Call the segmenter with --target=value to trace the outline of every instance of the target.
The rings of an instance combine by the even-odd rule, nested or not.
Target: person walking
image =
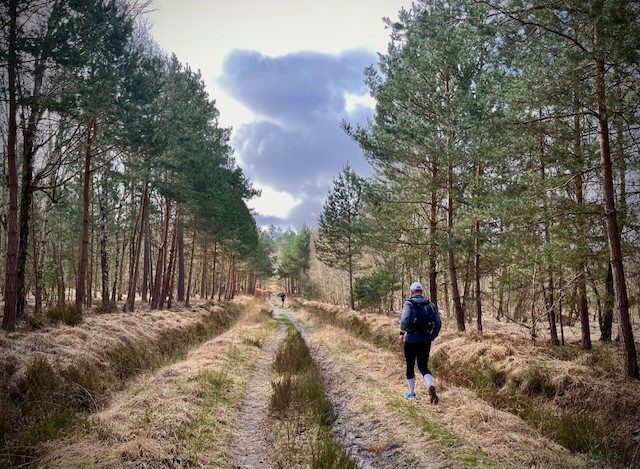
[[[435,305],[423,296],[423,285],[419,282],[413,282],[410,287],[411,297],[404,302],[401,317],[401,330],[398,340],[404,343],[404,353],[406,361],[406,375],[408,390],[403,396],[408,399],[416,399],[415,388],[416,382],[414,368],[417,360],[418,368],[428,389],[431,404],[437,404],[439,400],[436,391],[432,374],[428,367],[428,360],[432,341],[436,339],[441,329],[441,321],[439,313]]]
[[[284,306],[286,295],[283,291],[281,291],[278,296],[281,298],[282,306],[283,308]]]

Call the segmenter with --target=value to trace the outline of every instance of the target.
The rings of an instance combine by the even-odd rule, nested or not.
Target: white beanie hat
[[[419,282],[413,282],[410,286],[410,290],[413,291],[423,291],[423,285]]]

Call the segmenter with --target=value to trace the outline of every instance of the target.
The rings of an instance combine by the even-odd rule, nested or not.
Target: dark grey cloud
[[[308,52],[294,53],[278,57],[267,57],[257,52],[236,50],[225,61],[221,82],[226,91],[257,115],[259,119],[235,129],[233,140],[241,165],[252,180],[289,193],[301,200],[284,221],[275,217],[258,216],[258,222],[298,225],[305,223],[314,226],[332,179],[346,162],[361,174],[370,174],[370,169],[359,148],[339,127],[343,119],[353,123],[364,123],[372,114],[372,110],[360,105],[350,113],[346,110],[345,94],[366,94],[368,90],[363,81],[363,72],[367,66],[376,62],[376,55],[367,51],[352,51],[337,55]]]
[[[257,114],[290,124],[295,123],[300,124],[311,119],[321,119],[323,115],[339,113],[344,110],[344,92],[359,94],[367,93],[367,89],[363,82],[363,69],[377,60],[375,54],[367,51],[352,51],[337,55],[332,55],[313,52],[299,52],[277,57],[268,57],[254,51],[235,50],[227,58],[223,66],[223,74],[220,82],[223,88],[238,100]]]

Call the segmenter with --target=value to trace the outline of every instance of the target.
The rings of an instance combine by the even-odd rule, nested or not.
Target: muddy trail
[[[354,392],[345,378],[345,371],[338,365],[327,351],[324,345],[317,341],[315,333],[310,329],[308,321],[304,321],[291,309],[275,307],[274,311],[290,320],[305,339],[321,372],[326,392],[334,408],[336,417],[333,428],[334,434],[361,468],[407,468],[414,467],[431,468],[458,467],[455,463],[446,461],[443,454],[428,440],[424,440],[417,446],[408,441],[411,435],[398,435],[391,426],[386,424],[384,416],[374,415],[370,412],[362,412],[357,403],[364,403],[366,399]]]
[[[144,467],[181,468],[186,467],[255,468],[285,467],[279,461],[274,442],[274,424],[270,410],[274,359],[289,322],[299,331],[309,348],[334,414],[331,432],[359,468],[550,467],[593,467],[593,462],[572,453],[542,436],[516,416],[495,409],[468,390],[437,381],[441,404],[429,405],[425,387],[418,387],[416,401],[404,400],[403,364],[397,355],[359,339],[345,330],[317,320],[302,307],[294,309],[271,305],[272,315],[264,307],[245,311],[233,327],[190,351],[186,359],[138,377],[117,393],[106,408],[90,417],[87,423],[65,438],[49,442],[38,449],[35,467]]]

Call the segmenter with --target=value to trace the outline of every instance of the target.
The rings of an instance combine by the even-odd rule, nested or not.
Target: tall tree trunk
[[[597,0],[594,4],[595,22],[595,44],[598,54],[595,61],[597,102],[600,139],[600,151],[607,231],[611,260],[617,311],[620,317],[620,324],[624,342],[625,356],[625,372],[628,377],[640,379],[637,356],[629,312],[629,303],[621,247],[621,239],[617,216],[613,177],[606,102],[605,75],[605,61],[604,56],[602,15],[604,0]]]
[[[49,239],[48,218],[48,206],[43,210],[41,236],[39,241],[36,240],[34,235],[34,260],[33,264],[34,268],[34,280],[35,284],[34,291],[35,300],[34,313],[36,315],[42,315],[44,290],[44,276],[46,252],[47,240]],[[33,207],[34,213],[32,217],[35,221],[35,201]],[[40,245],[40,250],[36,249],[38,242]]]
[[[108,214],[106,190],[106,181],[103,181],[102,187],[100,191],[99,199],[100,221],[100,256],[101,278],[101,286],[102,310],[106,312],[110,310],[109,291],[109,270],[108,247],[108,234],[107,230],[108,220]]]
[[[92,203],[90,206],[91,215],[90,213],[90,226],[88,260],[87,276],[86,285],[85,307],[90,308],[92,307],[93,291],[94,269],[94,254],[95,250],[94,247],[95,243],[94,228],[94,206]],[[91,192],[94,192],[93,183],[91,183]]]
[[[620,77],[619,70],[619,65],[615,63],[614,68],[615,73],[614,82],[618,83],[616,95],[616,100],[618,103],[618,109],[614,116],[614,123],[616,135],[615,158],[619,174],[618,211],[619,228],[622,232],[625,228],[627,217],[627,196],[626,185],[627,161],[625,157],[624,143],[624,101],[622,89],[623,81]]]
[[[465,319],[462,307],[458,283],[454,251],[452,244],[452,234],[454,219],[453,186],[453,165],[449,161],[447,172],[448,187],[447,204],[447,231],[449,239],[448,246],[448,255],[449,277],[451,289],[451,294],[454,307],[458,331],[465,331]]]
[[[176,225],[174,229],[174,234],[172,244],[172,252],[170,261],[169,276],[169,278],[167,308],[170,309],[172,308],[174,295],[175,285],[175,279],[177,260],[177,238],[178,234],[179,216],[179,208],[176,214]]]
[[[349,284],[350,306],[352,310],[355,310],[355,304],[353,288],[353,261],[352,242],[349,236],[348,247],[348,264]]]
[[[28,255],[30,228],[30,215],[33,193],[33,162],[35,154],[35,140],[38,124],[42,115],[42,110],[39,104],[44,71],[44,62],[40,57],[35,64],[34,73],[34,81],[32,99],[35,104],[31,110],[23,137],[20,209],[19,220],[19,240],[16,275],[17,302],[16,307],[16,317],[23,317],[26,303],[26,262]]]
[[[226,285],[225,290],[225,301],[229,301],[229,300],[233,299],[234,292],[235,274],[235,256],[231,251],[229,254],[229,266]]]
[[[188,278],[186,293],[185,306],[188,306],[189,304],[191,290],[194,259],[196,240],[196,230],[194,226],[193,232],[191,248],[191,252]]]
[[[17,280],[16,275],[18,247],[18,202],[17,198],[18,190],[16,158],[17,124],[17,91],[16,87],[17,61],[17,13],[18,0],[9,0],[9,26],[7,74],[8,74],[9,102],[7,145],[7,185],[9,196],[9,203],[7,215],[7,248],[5,274],[4,301],[4,310],[2,328],[8,331],[13,331],[15,327],[17,292]]]
[[[120,255],[121,257],[120,249],[121,243],[119,238],[120,234],[120,229],[116,229],[115,238],[116,251],[115,256],[114,277],[111,294],[111,301],[114,302],[116,301],[117,289],[118,284],[120,275]],[[120,221],[120,217],[118,214],[117,220]]]
[[[151,232],[149,218],[149,210],[146,209],[144,223],[144,236],[143,259],[143,270],[142,293],[142,301],[147,303],[151,288]]]
[[[62,261],[60,253],[60,246],[54,242],[52,245],[53,262],[54,264],[54,269],[56,280],[57,300],[57,304],[61,305],[65,303],[65,296],[66,288],[64,278],[64,270],[62,266]]]
[[[200,294],[200,299],[207,299],[208,295],[207,294],[207,250],[208,244],[205,240],[203,247],[203,261],[201,277]]]
[[[213,299],[215,295],[215,283],[216,277],[217,261],[218,243],[214,241],[213,258],[212,277],[212,281],[211,298]]]
[[[138,276],[140,251],[141,247],[144,228],[144,221],[149,204],[148,181],[145,180],[141,202],[141,206],[139,220],[134,228],[133,241],[130,270],[130,275],[127,292],[127,299],[123,308],[124,312],[133,312],[134,310]]]
[[[470,294],[470,290],[472,279],[474,276],[473,268],[474,264],[474,256],[469,253],[466,260],[464,279],[464,284],[462,298],[462,309],[468,323],[471,323],[472,319],[472,315],[470,309],[469,311],[468,302]]]
[[[436,240],[437,228],[437,185],[438,163],[434,155],[431,162],[431,170],[432,186],[431,193],[430,216],[430,226],[429,233],[430,237],[429,252],[429,278],[430,300],[437,308],[437,244]]]
[[[184,230],[183,223],[181,217],[178,220],[177,246],[178,252],[178,274],[177,297],[178,302],[184,302],[185,298],[185,270],[184,247]]]
[[[217,298],[219,302],[221,300],[224,288],[224,281],[223,283],[224,275],[224,261],[223,263],[224,255],[224,248],[221,242],[220,247],[221,256],[220,267],[220,280],[219,284]]]
[[[590,334],[590,330],[588,306],[586,282],[586,267],[587,243],[584,241],[588,231],[584,215],[583,216],[580,212],[578,216],[580,257],[578,269],[577,287],[578,299],[578,306],[581,323],[581,331],[582,335],[581,346],[582,350],[590,350],[592,346]],[[581,119],[580,113],[576,113],[574,120],[574,151],[576,162],[577,174],[575,179],[576,201],[578,208],[578,212],[582,211],[584,206],[583,185],[583,167],[581,138],[582,140]]]
[[[452,301],[454,306],[457,325],[459,331],[465,331],[465,320],[461,302],[455,259],[454,249],[452,245],[453,241],[454,209],[453,163],[452,158],[453,130],[449,129],[446,133],[447,171],[447,210],[448,262]],[[447,71],[444,78],[447,101],[450,101],[450,77]]]
[[[161,296],[159,304],[159,308],[162,309],[165,301],[168,297],[170,292],[169,288],[173,286],[172,279],[174,268],[176,250],[177,230],[177,223],[179,216],[179,208],[178,206],[174,220],[173,233],[171,239],[171,244],[169,252],[169,261],[164,276]]]
[[[158,251],[158,256],[156,264],[156,268],[154,286],[151,305],[151,309],[158,309],[162,292],[162,284],[165,268],[166,254],[167,248],[170,218],[171,208],[171,202],[169,198],[165,198],[165,205],[164,226],[161,244]]]
[[[549,258],[548,262],[547,271],[548,293],[543,292],[544,297],[547,310],[547,317],[550,329],[550,337],[552,345],[559,345],[556,323],[555,285],[554,284],[554,272]],[[543,223],[543,241],[544,245],[549,245],[550,241],[550,232],[548,212],[546,198],[546,193],[543,193],[542,201],[544,222]],[[540,176],[543,186],[543,192],[545,189],[544,185],[546,178],[546,170],[544,157],[545,147],[544,137],[540,139]],[[543,116],[542,111],[540,111],[540,118]]]
[[[614,315],[615,297],[613,273],[611,263],[607,262],[607,272],[605,282],[605,292],[603,304],[602,319],[600,326],[601,330],[601,334],[600,341],[610,342],[612,339],[613,317]]]
[[[90,195],[91,170],[92,150],[92,145],[97,135],[98,129],[96,118],[92,118],[88,126],[85,147],[85,153],[83,183],[83,214],[80,257],[76,280],[75,302],[74,309],[78,315],[82,315],[82,311],[85,298],[86,278],[88,262],[89,249],[89,225]]]
[[[481,246],[480,237],[480,221],[478,220],[475,224],[475,237],[474,242],[475,260],[474,264],[475,282],[475,294],[476,316],[477,328],[480,332],[483,330],[482,317],[482,303],[481,280],[481,265],[480,244]]]
[[[50,47],[51,36],[56,30],[56,25],[64,11],[63,2],[55,2],[48,18],[45,35],[41,43],[43,45],[34,63],[33,73],[32,77],[33,81],[32,93],[29,99],[30,106],[28,119],[23,134],[20,212],[19,221],[20,225],[16,280],[17,296],[16,313],[18,317],[22,317],[26,303],[26,290],[25,286],[26,274],[26,261],[29,244],[30,226],[29,216],[33,197],[33,164],[36,150],[35,143],[38,125],[42,118],[45,109],[43,105],[41,96],[47,61],[52,51]]]

